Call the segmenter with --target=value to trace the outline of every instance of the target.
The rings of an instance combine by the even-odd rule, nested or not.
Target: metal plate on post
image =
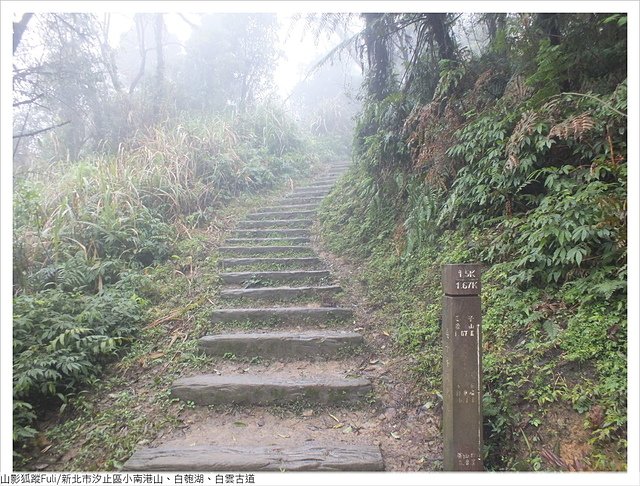
[[[444,469],[448,471],[482,471],[482,431],[481,304],[479,295],[459,294],[458,292],[479,291],[480,270],[478,265],[446,265],[442,276],[445,292],[452,290],[455,295],[445,295],[443,305],[442,337],[443,341],[443,409],[444,460]],[[455,285],[465,281],[468,285]]]
[[[476,264],[446,264],[443,269],[443,285],[445,295],[450,295],[454,296],[461,295],[479,295],[481,291],[480,270],[480,265]]]

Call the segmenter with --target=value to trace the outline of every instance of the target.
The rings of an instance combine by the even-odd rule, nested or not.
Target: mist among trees
[[[122,34],[116,46],[109,40],[113,22],[122,22],[121,14],[38,14],[24,19],[21,35],[15,35],[14,90],[16,94],[14,125],[14,153],[17,161],[33,161],[32,155],[75,160],[95,150],[115,150],[133,134],[155,124],[185,113],[245,113],[264,104],[282,105],[274,81],[274,72],[282,55],[278,41],[279,30],[285,31],[274,14],[207,14],[199,17],[197,25],[184,16],[171,21],[184,23],[193,29],[184,45],[167,28],[165,14],[134,14],[131,28]],[[301,107],[306,96],[305,116],[310,117],[309,109],[318,108],[310,105],[312,85],[320,86],[326,114],[335,117],[345,83],[352,83],[354,62],[347,76],[340,63],[331,66],[332,73],[322,78],[312,75],[296,88],[296,106]],[[333,98],[334,112],[328,107]],[[356,93],[356,87],[352,86],[352,98]]]

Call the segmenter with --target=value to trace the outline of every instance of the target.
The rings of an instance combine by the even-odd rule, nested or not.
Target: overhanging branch
[[[17,135],[13,135],[13,139],[17,139],[32,136],[49,131],[53,129],[61,127],[70,123],[70,121],[67,121],[62,123],[45,128],[29,132],[24,133]]]
[[[17,102],[13,103],[13,107],[22,106],[20,105],[28,104],[32,103],[36,101],[44,96],[44,94],[39,94],[33,98]]]

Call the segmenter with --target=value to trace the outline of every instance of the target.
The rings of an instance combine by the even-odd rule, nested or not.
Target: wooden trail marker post
[[[444,471],[483,471],[482,456],[482,379],[480,275],[480,264],[446,264],[443,269],[443,280],[444,294],[442,326],[443,352],[443,403]]]

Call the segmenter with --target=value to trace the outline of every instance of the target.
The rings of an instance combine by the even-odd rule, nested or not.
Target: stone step
[[[353,318],[353,310],[349,308],[337,307],[272,307],[270,308],[241,308],[219,309],[212,311],[211,318],[211,323],[222,323],[235,321],[270,324],[290,324],[294,325],[305,324],[321,324],[333,320],[344,320]]]
[[[295,191],[308,191],[331,190],[334,185],[334,182],[322,181],[315,181],[304,186],[292,188]]]
[[[261,246],[227,246],[219,247],[219,252],[222,254],[242,254],[240,255],[259,254],[280,253],[287,252],[310,252],[313,248],[308,245],[288,245],[280,246],[270,245],[272,246],[263,245]]]
[[[222,290],[219,296],[224,299],[267,299],[279,301],[282,300],[290,300],[300,298],[317,297],[334,295],[342,290],[339,285],[330,285],[326,286],[285,287],[269,287]]]
[[[281,332],[259,333],[234,333],[205,336],[199,339],[199,350],[205,354],[212,356],[224,356],[229,353],[239,357],[258,357],[281,360],[304,360],[316,358],[326,358],[347,357],[347,353],[364,344],[363,336],[355,332],[343,331],[311,331],[309,332]]]
[[[330,191],[330,189],[298,189],[288,194],[286,197],[297,197],[318,196],[323,196],[327,195]]]
[[[379,446],[342,444],[328,446],[311,442],[300,445],[241,446],[237,445],[206,445],[180,448],[162,447],[141,449],[135,452],[123,466],[123,471],[168,471],[172,472],[189,471],[207,472],[216,471],[354,471],[384,471],[384,464]]]
[[[289,211],[283,210],[285,211],[277,211],[250,213],[252,214],[247,215],[247,219],[250,220],[273,219],[277,220],[290,219],[304,219],[313,218],[317,212],[314,210],[307,210]]]
[[[321,191],[297,191],[287,194],[284,198],[285,201],[289,201],[293,199],[297,199],[316,198],[314,197],[322,198],[326,197],[330,192],[329,190],[325,190]]]
[[[321,189],[327,192],[326,193],[330,192],[335,186],[335,182],[337,181],[333,181],[330,183],[330,187],[325,188]],[[325,184],[327,184],[326,182]]]
[[[296,198],[319,197],[324,197],[331,191],[327,190],[309,190],[307,191],[295,191],[290,193],[285,196],[286,199]]]
[[[271,271],[249,272],[235,272],[221,273],[220,276],[223,282],[229,284],[241,284],[253,280],[264,280],[280,282],[287,282],[299,280],[322,280],[330,277],[330,272],[327,270],[309,270],[305,271],[299,270],[291,271]]]
[[[313,224],[313,220],[307,219],[287,219],[283,220],[248,220],[240,221],[237,226],[238,229],[250,229],[273,228],[303,228],[311,226]]]
[[[303,187],[298,188],[295,190],[330,190],[334,187],[334,183],[322,182],[316,182]]]
[[[247,258],[227,258],[220,260],[220,265],[224,268],[228,268],[240,266],[255,265],[259,266],[267,264],[272,265],[280,265],[299,268],[307,268],[311,266],[316,266],[321,264],[323,262],[317,257],[249,257]]]
[[[322,178],[321,178],[314,181],[314,184],[325,185],[329,185],[333,186],[335,183],[339,178],[339,176],[330,176]]]
[[[315,210],[319,205],[315,203],[309,204],[289,205],[286,201],[280,205],[258,208],[255,212],[271,212],[286,211],[309,210]]]
[[[310,243],[310,237],[283,237],[275,238],[230,238],[226,240],[226,243],[236,245],[240,245],[244,244],[251,245],[260,245],[269,246],[270,244],[279,245],[277,244],[300,243]]]
[[[202,406],[223,404],[254,405],[270,405],[297,402],[332,405],[361,402],[372,390],[371,382],[363,377],[346,378],[338,375],[315,375],[311,377],[302,377],[292,373],[280,372],[271,374],[248,374],[229,375],[205,374],[177,379],[171,386],[172,395],[185,401],[189,401]]]
[[[310,237],[310,228],[282,228],[280,229],[238,229],[233,231],[233,235],[239,237],[268,237],[275,234],[284,236],[295,237]]]
[[[296,197],[289,197],[283,200],[287,205],[291,205],[306,204],[314,203],[319,204],[324,198],[324,196],[300,196]]]

